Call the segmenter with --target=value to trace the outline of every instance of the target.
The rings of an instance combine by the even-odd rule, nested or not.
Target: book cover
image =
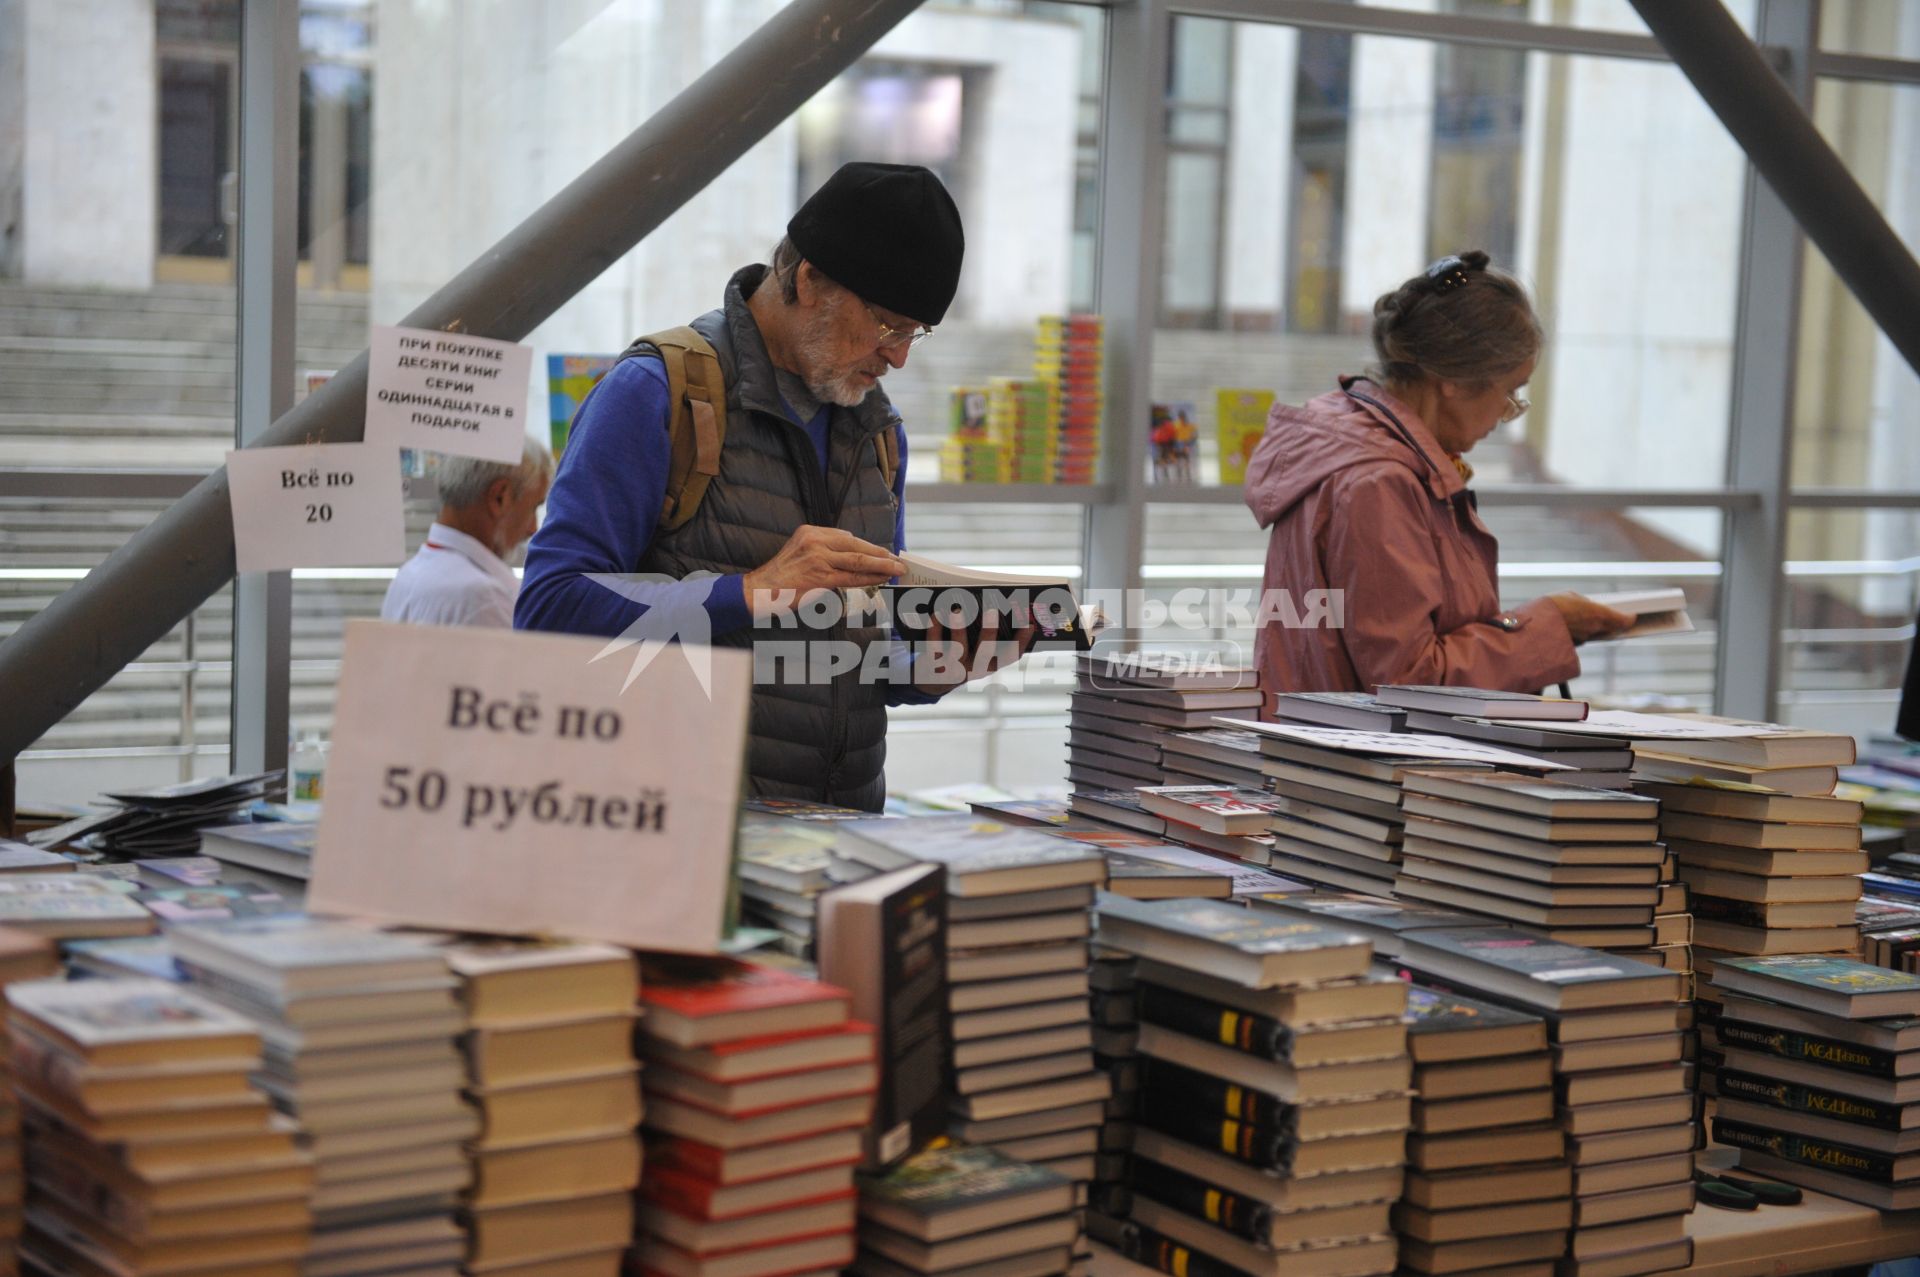
[[[150,889],[137,893],[135,898],[157,917],[172,921],[199,921],[264,916],[298,911],[298,906],[272,891],[256,887],[208,885]]]
[[[65,981],[54,980],[22,982],[6,987],[7,1000],[16,1012],[32,1018],[85,1049],[129,1043],[234,1036],[258,1038],[256,1022],[175,983],[151,979]]]
[[[691,959],[679,961],[652,954],[644,961],[639,1000],[643,1006],[662,1008],[691,1019],[847,999],[847,993],[838,987],[778,968],[734,959]]]
[[[630,951],[610,945],[585,942],[553,941],[513,937],[492,937],[465,940],[445,948],[446,960],[452,971],[464,979],[471,980],[505,972],[553,970],[611,963],[630,968],[634,959]]]
[[[1401,960],[1411,967],[1474,986],[1476,971],[1499,983],[1488,990],[1550,1009],[1577,1002],[1610,1004],[1645,1001],[1670,1001],[1679,981],[1677,974],[1623,956],[1554,941],[1537,934],[1513,928],[1490,926],[1475,928],[1421,930],[1408,936]],[[1586,998],[1568,998],[1569,993],[1587,992]],[[1611,994],[1593,994],[1595,989],[1612,989]],[[1457,974],[1463,967],[1470,975]]]
[[[1587,717],[1588,705],[1585,701],[1551,698],[1528,693],[1445,685],[1399,685],[1383,684],[1376,689],[1376,696],[1385,703],[1412,709],[1430,709],[1438,712],[1502,719],[1539,719],[1555,721],[1578,721]]]
[[[183,926],[173,931],[176,947],[183,956],[225,955],[271,971],[286,972],[302,969],[382,965],[399,962],[431,972],[444,969],[445,960],[430,944],[418,938],[382,932],[366,925],[296,913]]]
[[[1195,407],[1191,402],[1151,403],[1148,438],[1151,461],[1151,482],[1156,485],[1190,485],[1196,481],[1198,460],[1198,431]]]
[[[743,800],[742,809],[747,812],[806,821],[830,821],[878,818],[878,813],[814,801],[774,797],[752,797]]]
[[[941,1227],[942,1216],[1005,1205],[1039,1194],[1064,1195],[1069,1206],[1072,1199],[1071,1181],[1055,1172],[1012,1159],[988,1147],[952,1145],[918,1152],[883,1175],[861,1174],[858,1178],[861,1197],[860,1214],[922,1237],[937,1237],[948,1231]]]
[[[1716,983],[1728,983],[1717,978],[1719,970],[1746,977],[1741,986],[1757,981],[1773,990],[1770,996],[1791,1003],[1796,989],[1843,995],[1855,1004],[1870,1004],[1854,1014],[1870,1016],[1912,1013],[1911,1003],[1920,1002],[1920,976],[1873,966],[1849,959],[1818,954],[1723,958],[1716,963]],[[1890,1009],[1873,1010],[1883,1000]]]
[[[1024,824],[1054,828],[1066,827],[1073,819],[1066,800],[1009,800],[976,802],[971,804],[972,810],[985,818],[1012,825]]]
[[[1560,783],[1548,779],[1502,771],[1446,773],[1408,771],[1403,783],[1407,791],[1543,816],[1616,820],[1629,819],[1655,820],[1660,814],[1660,802],[1648,796]]]
[[[1892,1079],[1899,1076],[1900,1052],[1806,1032],[1721,1016],[1713,1025],[1720,1044],[1770,1055],[1783,1059],[1814,1063],[1868,1076]],[[1897,1022],[1909,1027],[1920,1027],[1920,1019]]]
[[[1407,991],[1407,1008],[1404,1016],[1413,1045],[1415,1058],[1419,1058],[1418,1039],[1476,1032],[1529,1024],[1542,1024],[1541,1047],[1545,1046],[1544,1025],[1538,1016],[1457,994],[1410,984]]]
[[[1104,933],[1116,923],[1171,933],[1253,955],[1312,953],[1332,949],[1370,949],[1367,941],[1351,931],[1302,918],[1296,919],[1211,900],[1136,901],[1106,894],[1099,903],[1100,924]]]
[[[944,1132],[945,1094],[949,1079],[946,958],[945,868],[937,864],[919,864],[826,892],[820,899],[819,971],[823,979],[848,990],[854,1017],[873,1024],[880,1058],[880,1084],[875,1093],[873,1119],[866,1134],[866,1163],[872,1170],[892,1165]]]
[[[144,923],[147,930],[152,929],[153,915],[138,902],[123,894],[37,893],[16,895],[0,894],[0,924],[56,932],[69,926],[85,928],[102,925],[140,929],[139,924]]]
[[[1073,864],[1101,866],[1099,853],[1053,836],[1042,828],[1013,826],[963,813],[850,822],[841,827],[840,853],[886,871],[921,862],[943,863],[954,877],[997,870]]]
[[[1276,396],[1273,390],[1243,388],[1222,388],[1216,390],[1216,432],[1219,451],[1222,485],[1236,486],[1244,484],[1247,466],[1266,428],[1267,420]]]

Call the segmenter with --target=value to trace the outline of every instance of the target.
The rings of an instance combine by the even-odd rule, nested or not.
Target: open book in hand
[[[1637,617],[1636,622],[1626,631],[1609,637],[1619,639],[1691,632],[1695,628],[1688,614],[1686,596],[1682,590],[1675,588],[1590,594],[1586,596],[1594,602]]]
[[[1010,642],[1029,624],[1039,629],[1035,647],[1089,649],[1100,622],[1097,608],[1089,615],[1083,613],[1067,578],[979,570],[953,565],[910,553],[898,555],[908,568],[895,584],[849,592],[850,603],[872,614],[873,603],[884,596],[883,618],[890,616],[896,632],[911,640],[937,622],[964,627],[970,649],[981,640],[984,621],[990,612],[995,616],[997,640]]]

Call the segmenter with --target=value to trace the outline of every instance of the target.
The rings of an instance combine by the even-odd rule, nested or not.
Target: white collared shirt
[[[469,535],[435,521],[422,548],[399,569],[385,597],[381,611],[382,620],[421,624],[511,628],[519,582],[512,569],[487,546]]]

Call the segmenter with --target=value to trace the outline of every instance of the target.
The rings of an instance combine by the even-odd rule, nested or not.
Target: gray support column
[[[405,325],[520,340],[556,311],[917,8],[920,0],[792,0],[755,33],[402,321]],[[225,468],[210,476],[9,638],[0,653],[0,761],[16,756],[233,577],[235,561]],[[363,438],[368,359],[363,351],[326,385],[276,421],[255,443],[350,442]]]
[[[1096,302],[1105,317],[1106,413],[1103,433],[1108,499],[1088,507],[1084,556],[1086,590],[1091,593],[1140,589],[1145,548],[1145,476],[1141,442],[1150,409],[1153,342],[1160,292],[1166,140],[1166,85],[1171,22],[1165,0],[1141,0],[1110,9],[1096,273]]]
[[[348,162],[348,103],[341,85],[347,69],[336,65],[318,64],[311,71],[308,214],[309,240],[307,251],[312,288],[325,291],[338,288],[346,257],[348,223],[347,190]]]
[[[1778,690],[1785,673],[1781,641],[1785,592],[1783,561],[1786,552],[1798,328],[1806,237],[1792,211],[1754,165],[1749,165],[1746,181],[1727,470],[1727,486],[1759,493],[1757,504],[1728,510],[1717,638],[1717,712],[1769,721],[1777,717]],[[1780,51],[1785,89],[1805,110],[1812,107],[1810,56],[1817,43],[1817,0],[1760,0],[1759,42]]]
[[[236,261],[236,446],[252,446],[292,407],[294,374],[297,164],[300,59],[297,9],[276,0],[246,0],[242,13],[240,63],[239,227]],[[230,759],[234,771],[258,771],[285,767],[288,743],[291,581],[289,572],[240,574],[234,584]]]

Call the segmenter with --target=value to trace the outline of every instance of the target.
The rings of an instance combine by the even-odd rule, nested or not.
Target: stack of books
[[[1142,1086],[1135,1113],[1131,1228],[1121,1238],[1134,1255],[1169,1271],[1318,1274],[1391,1272],[1397,1255],[1389,1216],[1399,1194],[1410,1103],[1403,986],[1394,980],[1370,980],[1371,945],[1349,931],[1213,901],[1140,902],[1106,898],[1100,909],[1100,943],[1137,956]]]
[[[1854,914],[1867,857],[1861,852],[1861,804],[1830,796],[1803,796],[1716,784],[1640,780],[1635,789],[1661,802],[1661,832],[1674,854],[1694,919],[1693,943],[1711,956],[1789,953],[1857,953],[1859,936]]]
[[[1557,940],[1599,949],[1642,949],[1665,942],[1685,942],[1686,935],[1662,935],[1655,923],[1666,851],[1660,844],[1660,804],[1649,797],[1506,772],[1410,771],[1403,780],[1407,829],[1395,894],[1540,928]]]
[[[27,1205],[19,1258],[38,1271],[57,1273],[137,1273],[235,1270],[295,1272],[308,1249],[313,1171],[248,1079],[260,1061],[260,1033],[249,1019],[164,980],[38,981],[9,985],[9,1034],[26,1121]],[[6,1271],[16,1270],[9,1239]]]
[[[1883,895],[1869,891],[1855,905],[1855,921],[1861,932],[1861,960],[1897,971],[1913,972],[1916,968],[1916,955],[1920,955],[1920,900]],[[1884,875],[1889,867],[1883,863],[1880,870]]]
[[[737,961],[660,958],[647,961],[641,990],[646,1130],[650,1132],[636,1256],[640,1269],[670,1277],[769,1277],[775,1274],[830,1275],[854,1259],[854,1174],[870,1116],[876,1078],[872,1029],[849,1018],[849,997],[843,990],[784,971]]]
[[[1296,916],[1302,916],[1367,937],[1378,957],[1397,958],[1409,937],[1420,930],[1482,926],[1485,920],[1472,914],[1406,900],[1322,888],[1302,893],[1262,893],[1249,898],[1251,907],[1276,910]]]
[[[1604,1272],[1624,1277],[1684,1266],[1691,1260],[1684,1219],[1694,1203],[1689,1155],[1695,1141],[1694,1107],[1678,1024],[1679,974],[1622,956],[1561,943],[1514,927],[1421,930],[1408,935],[1399,960],[1418,977],[1444,989],[1539,1014],[1547,1023],[1556,1092],[1556,1121],[1566,1138],[1573,1193],[1572,1232],[1559,1271],[1571,1277]]]
[[[1090,1181],[1109,1079],[1094,1067],[1088,1018],[1088,941],[1094,892],[1106,880],[1105,860],[1099,851],[1035,828],[1010,826],[963,815],[849,823],[840,827],[839,853],[889,872],[923,860],[945,866],[947,995],[952,1049],[952,1135],[970,1144],[989,1146],[1009,1156],[1053,1168],[1081,1183]]]
[[[1692,781],[1699,780],[1734,782],[1798,796],[1833,795],[1839,782],[1839,768],[1855,763],[1858,746],[1851,735],[1699,715],[1679,716],[1674,732],[1664,732],[1658,723],[1641,731],[1629,725],[1619,730],[1632,738],[1635,757],[1633,769],[1636,780]],[[1707,734],[1724,728],[1726,736]]]
[[[7,1102],[0,1114],[0,1198],[0,1270],[18,1269],[17,1253],[24,1202],[20,1119],[12,1063],[12,1044],[4,1028],[0,1026],[0,1094]],[[0,985],[47,979],[59,974],[60,964],[53,945],[41,937],[0,927]],[[34,866],[34,858],[48,854],[0,839],[0,859],[22,858],[27,866]]]
[[[1216,719],[1250,720],[1256,717],[1263,694],[1257,689],[1192,689],[1129,685],[1089,673],[1083,663],[1071,701],[1068,749],[1069,779],[1075,789],[1120,789],[1164,783],[1164,745],[1177,732],[1214,727]]]
[[[987,435],[989,391],[987,387],[954,387],[949,394],[949,432],[940,449],[940,471],[942,481],[952,483],[999,483],[1004,481],[1005,460],[1000,447]]]
[[[1088,1207],[1115,1220],[1124,1220],[1130,1212],[1130,1161],[1141,1076],[1138,1053],[1137,960],[1129,953],[1095,944],[1088,978],[1091,990],[1090,1012],[1095,1065],[1110,1078],[1111,1090],[1100,1126]]]
[[[175,926],[170,935],[174,952],[194,988],[261,1022],[262,1066],[256,1080],[278,1110],[295,1120],[314,1164],[314,1231],[309,1263],[335,1277],[446,1265],[462,1256],[466,1240],[453,1215],[475,1171],[464,1145],[479,1129],[475,1114],[462,1100],[463,1073],[455,1044],[464,1027],[445,953],[429,939],[384,933],[362,925],[296,914]]]
[[[1442,737],[1278,722],[1249,725],[1260,735],[1261,768],[1279,803],[1270,825],[1273,842],[1270,864],[1283,873],[1325,886],[1378,895],[1390,895],[1398,870],[1406,818],[1400,806],[1402,780],[1409,769],[1483,770],[1516,757],[1506,751]]]
[[[1023,379],[996,377],[990,380],[988,393],[987,440],[1000,456],[1003,483],[1054,483],[1059,431],[1060,407],[1057,384],[1042,378]]]
[[[1051,482],[1087,485],[1095,481],[1100,451],[1100,434],[1103,415],[1103,318],[1093,314],[1073,314],[1040,317],[1037,327],[1033,366],[1034,376],[1053,386],[1057,417]]]
[[[863,1277],[910,1277],[917,1274],[991,1274],[995,1277],[1051,1277],[1077,1271],[1081,1229],[1075,1213],[1075,1185],[1065,1177],[987,1148],[952,1145],[919,1152],[885,1173],[860,1176],[860,1253],[850,1271]]]
[[[191,854],[198,849],[201,829],[233,822],[243,809],[284,789],[284,771],[205,778],[143,790],[111,792],[102,795],[104,810],[28,835],[32,845],[50,849],[69,845],[82,855],[108,855],[126,858]]]
[[[1738,1147],[1743,1169],[1888,1211],[1920,1207],[1920,1093],[1920,978],[1848,960],[1813,956],[1729,958],[1717,966],[1712,979],[1725,999],[1720,1018],[1710,1031],[1722,1057],[1713,1135],[1717,1142]]]
[[[145,935],[156,929],[154,915],[135,898],[138,882],[110,876],[68,871],[0,874],[0,925],[53,940],[66,941]]]
[[[632,953],[605,945],[500,941],[468,941],[447,948],[448,963],[459,980],[469,1028],[463,1040],[469,1097],[481,1114],[481,1135],[471,1148],[477,1178],[465,1205],[469,1245],[464,1272],[492,1277],[532,1277],[560,1265],[569,1277],[615,1277],[633,1232],[633,1188],[638,1183],[640,1098],[632,1038],[637,979]]]
[[[1555,1091],[1545,1023],[1537,1015],[1415,984],[1407,989],[1406,1017],[1416,1090],[1404,1196],[1394,1212],[1404,1271],[1423,1273],[1449,1273],[1510,1263],[1547,1263],[1562,1256],[1572,1218],[1572,1178],[1555,1112]]]
[[[1169,784],[1210,783],[1248,789],[1266,789],[1266,778],[1260,769],[1260,736],[1255,732],[1231,727],[1213,727],[1190,731],[1174,731],[1162,738],[1162,771]]]
[[[806,820],[744,812],[738,828],[736,869],[743,922],[775,930],[779,950],[803,959],[812,957],[818,895],[830,885],[832,822]]]
[[[1143,808],[1166,819],[1165,839],[1211,851],[1257,865],[1266,865],[1271,858],[1272,837],[1267,833],[1273,817],[1281,812],[1281,801],[1263,789],[1246,789],[1217,785],[1170,785],[1141,787],[1137,792]]]

